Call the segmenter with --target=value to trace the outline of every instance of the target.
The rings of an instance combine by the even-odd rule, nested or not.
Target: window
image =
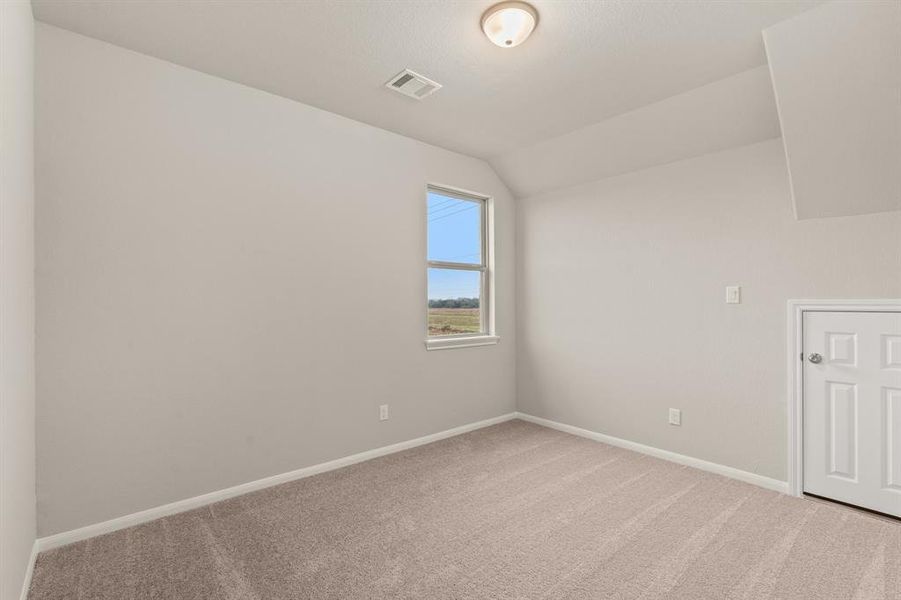
[[[463,192],[430,186],[427,193],[427,229],[428,331],[427,348],[432,349],[490,344],[498,342],[493,330],[490,294],[493,273],[490,268],[491,236],[489,217],[489,199]]]

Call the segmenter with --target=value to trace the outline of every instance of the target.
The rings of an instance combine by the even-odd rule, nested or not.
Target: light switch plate
[[[726,303],[731,304],[741,304],[741,286],[726,286]]]

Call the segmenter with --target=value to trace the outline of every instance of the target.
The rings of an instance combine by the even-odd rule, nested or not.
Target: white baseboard
[[[523,413],[517,412],[516,417],[520,419],[557,430],[608,444],[702,470],[710,472],[782,493],[788,493],[788,483],[731,467],[676,453],[603,434]]]
[[[22,588],[20,595],[20,600],[27,600],[29,592],[36,560],[39,550],[39,545],[37,539],[33,544],[29,560],[24,577]]]
[[[333,470],[437,441],[510,420],[516,418],[516,412],[472,423],[414,439],[370,450],[289,472],[265,478],[149,509],[80,528],[40,538],[36,542],[37,551],[44,551],[147,522],[273,486]]]
[[[469,424],[410,440],[382,447],[202,495],[182,500],[36,540],[27,574],[22,600],[26,597],[37,553],[214,503],[241,495],[405,450],[517,418],[543,426],[721,475],[783,493],[788,493],[788,483],[745,471],[591,431],[523,413],[516,412]]]

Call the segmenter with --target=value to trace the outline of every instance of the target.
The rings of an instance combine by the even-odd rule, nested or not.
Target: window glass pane
[[[428,269],[428,295],[429,299],[428,318],[429,336],[437,336],[481,333],[480,309],[481,301],[481,272],[477,271],[442,269]]]
[[[428,191],[428,260],[435,261],[481,264],[481,201],[463,200],[443,195],[433,190]]]

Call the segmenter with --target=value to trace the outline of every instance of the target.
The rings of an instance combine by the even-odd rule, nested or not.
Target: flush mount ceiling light
[[[495,45],[505,48],[512,48],[524,42],[536,27],[538,19],[537,11],[530,5],[525,2],[517,1],[507,1],[494,5],[482,15],[481,26],[485,34]]]

